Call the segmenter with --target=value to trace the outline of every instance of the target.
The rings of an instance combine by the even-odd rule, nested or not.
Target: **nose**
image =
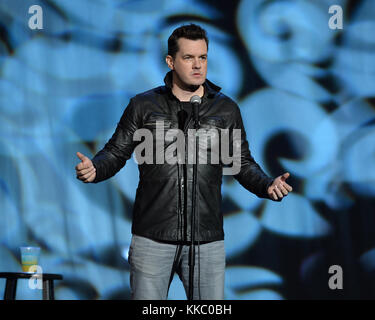
[[[198,59],[194,59],[193,68],[194,69],[200,69],[201,67],[201,61],[199,59],[198,57]]]

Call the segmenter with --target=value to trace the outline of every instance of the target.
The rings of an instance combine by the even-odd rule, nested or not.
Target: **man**
[[[153,160],[157,155],[155,144],[162,143],[162,153],[170,146],[170,141],[160,139],[156,132],[158,121],[162,121],[164,129],[182,129],[186,138],[189,129],[193,128],[192,113],[190,101],[192,96],[201,96],[201,103],[199,107],[199,124],[201,128],[223,130],[240,130],[240,168],[234,176],[245,188],[260,197],[279,201],[293,189],[284,181],[288,178],[289,172],[274,179],[267,176],[251,156],[239,109],[235,102],[220,92],[220,88],[206,79],[208,42],[205,30],[195,24],[177,28],[168,39],[168,52],[166,62],[171,71],[165,76],[165,86],[158,87],[133,97],[124,112],[113,135],[102,150],[98,152],[92,160],[77,151],[77,155],[81,161],[76,167],[77,178],[86,183],[91,182],[97,183],[113,176],[122,168],[140,142],[133,138],[137,129],[148,128],[153,134]],[[140,178],[133,210],[132,239],[129,254],[131,288],[133,299],[166,299],[173,274],[177,272],[184,285],[186,292],[189,293],[189,243],[192,239],[191,232],[193,164],[188,162],[171,164],[166,162],[159,164],[147,163],[139,164]],[[198,162],[197,169],[197,219],[194,237],[197,246],[194,272],[193,299],[224,299],[224,290],[225,255],[224,248],[223,216],[220,210],[223,164],[202,164]]]

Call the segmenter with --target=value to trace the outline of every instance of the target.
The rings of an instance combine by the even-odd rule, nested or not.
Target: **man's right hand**
[[[82,161],[75,167],[77,179],[78,179],[86,183],[92,182],[95,179],[96,175],[96,170],[91,160],[87,157],[79,152],[77,152],[77,156]]]

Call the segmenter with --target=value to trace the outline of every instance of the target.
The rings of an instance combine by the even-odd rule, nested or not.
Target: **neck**
[[[201,98],[204,94],[204,89],[203,85],[195,86],[189,86],[183,85],[180,81],[179,82],[177,78],[173,73],[172,88],[172,92],[181,102],[190,101],[191,97],[195,95],[199,95]]]

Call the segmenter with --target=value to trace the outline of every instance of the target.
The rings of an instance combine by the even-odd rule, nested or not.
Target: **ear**
[[[168,66],[171,70],[174,70],[174,65],[172,56],[168,55],[166,57],[166,62]]]

